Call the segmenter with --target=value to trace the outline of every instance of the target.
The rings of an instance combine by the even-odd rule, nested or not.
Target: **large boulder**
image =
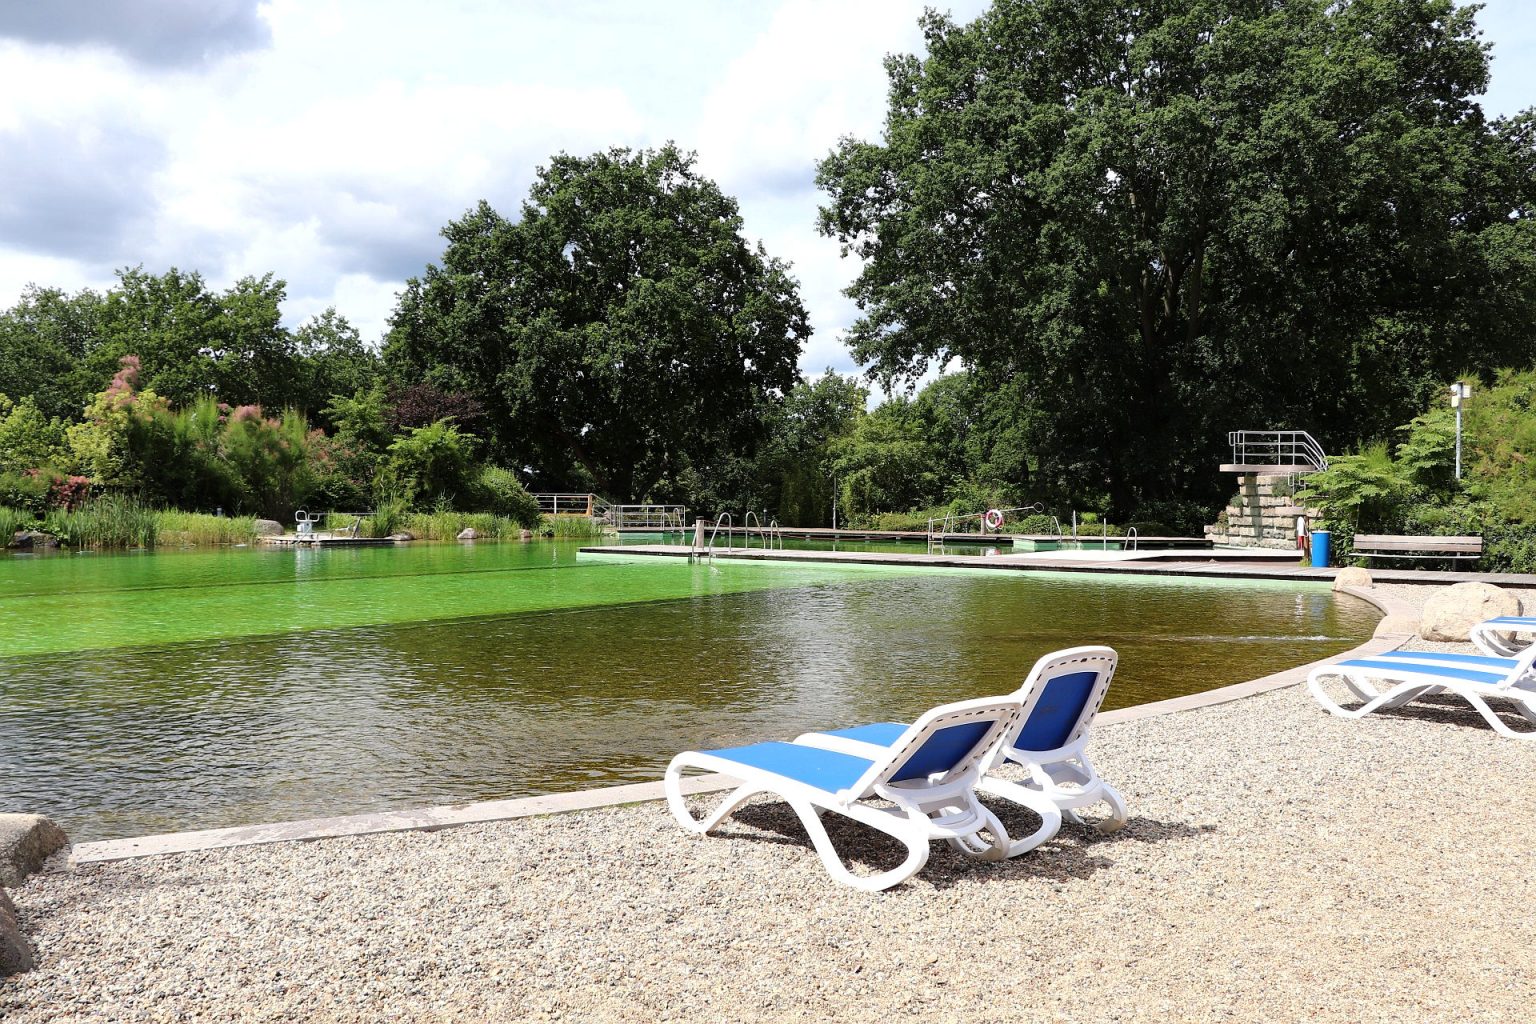
[[[0,814],[0,886],[13,887],[40,868],[49,856],[68,845],[68,837],[56,824],[42,814]]]
[[[69,846],[69,841],[65,832],[46,816],[38,814],[0,813],[0,886],[15,887],[31,874],[39,870],[47,859],[56,852]]]
[[[253,530],[257,536],[280,536],[285,532],[281,523],[267,519],[256,519],[253,523]]]
[[[24,530],[14,534],[9,546],[24,550],[49,549],[58,548],[60,542],[56,537],[42,532],[30,530]]]
[[[0,978],[31,970],[34,966],[33,952],[29,943],[21,931],[16,907],[4,888],[0,888]]]
[[[475,540],[479,538],[480,534],[474,527],[466,527],[457,535],[457,539],[461,541],[468,540]]]
[[[1362,567],[1347,567],[1339,569],[1335,576],[1332,590],[1337,591],[1350,587],[1368,589],[1374,586],[1370,572]]]
[[[1490,584],[1474,582],[1456,584],[1437,592],[1426,601],[1419,627],[1419,636],[1426,640],[1444,642],[1466,642],[1469,638],[1470,626],[1495,617],[1521,615],[1521,600],[1515,595]]]

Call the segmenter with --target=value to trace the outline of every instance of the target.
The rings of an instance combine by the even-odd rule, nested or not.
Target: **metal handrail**
[[[723,522],[726,528],[726,538],[727,542],[725,550],[728,554],[732,549],[734,527],[732,514],[728,512],[723,512],[718,515],[713,527],[706,549],[712,557],[715,545],[715,539]]]
[[[654,504],[609,505],[608,517],[615,528],[658,529],[665,533],[673,529],[686,530],[686,506]]]
[[[1327,457],[1320,444],[1306,431],[1255,431],[1239,430],[1228,433],[1228,442],[1232,449],[1233,463],[1237,465],[1290,465],[1307,466],[1319,471],[1328,469]]]
[[[611,510],[611,503],[594,493],[556,493],[542,492],[533,494],[541,513],[551,515],[583,515],[598,518],[606,516]]]
[[[1132,526],[1127,528],[1125,536],[1125,542],[1121,550],[1138,550],[1139,538],[1139,534],[1136,527]]]

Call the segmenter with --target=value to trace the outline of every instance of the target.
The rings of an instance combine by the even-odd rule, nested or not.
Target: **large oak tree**
[[[931,12],[924,20],[928,54],[890,58],[889,116],[880,142],[845,140],[819,167],[828,200],[820,226],[865,262],[849,291],[865,312],[851,336],[854,353],[885,381],[913,379],[933,360],[958,359],[1021,385],[1039,477],[1070,495],[1106,495],[1114,512],[1183,493],[1211,500],[1227,485],[1215,473],[1228,429],[1307,427],[1335,451],[1408,419],[1438,384],[1460,370],[1530,364],[1536,356],[1536,197],[1531,117],[1488,121],[1475,100],[1488,82],[1488,52],[1477,36],[1474,10],[1438,0],[1001,0],[964,27]]]
[[[664,496],[679,474],[749,450],[761,433],[761,409],[794,384],[800,349],[810,330],[788,267],[743,240],[737,203],[694,169],[692,158],[669,146],[656,151],[615,149],[583,158],[561,154],[541,169],[517,220],[507,219],[484,202],[446,227],[443,261],[407,284],[391,323],[385,358],[402,373],[423,375],[437,385],[476,393],[494,421],[494,444],[504,460],[532,468],[536,482],[545,487],[592,486],[618,501]]]

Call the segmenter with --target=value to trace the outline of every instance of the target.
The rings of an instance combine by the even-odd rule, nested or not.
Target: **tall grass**
[[[39,524],[35,514],[26,510],[0,506],[0,548],[8,545],[16,533],[25,530],[33,529]]]
[[[453,540],[466,528],[473,528],[484,539],[518,539],[522,527],[513,519],[488,513],[466,513],[440,510],[431,512],[406,513],[402,517],[402,528],[421,540]]]
[[[132,499],[109,496],[92,500],[77,510],[52,509],[45,514],[41,529],[58,538],[61,544],[77,548],[153,547],[157,537],[157,520],[155,511]]]
[[[210,546],[254,543],[256,539],[255,516],[226,517],[172,510],[159,510],[153,513],[156,521],[156,543],[161,546]]]
[[[603,537],[605,531],[605,527],[586,516],[541,516],[539,533],[544,536],[559,539],[587,539]]]

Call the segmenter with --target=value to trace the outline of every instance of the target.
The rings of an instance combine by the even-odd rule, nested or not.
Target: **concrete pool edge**
[[[307,819],[81,843],[71,847],[68,862],[71,867],[148,857],[278,843],[440,829],[661,800],[665,798],[660,780],[548,795],[405,810]],[[1347,586],[1337,591],[1365,601],[1384,614],[1372,637],[1351,650],[1253,680],[1201,692],[1101,713],[1098,723],[1109,726],[1227,703],[1303,682],[1315,666],[1351,657],[1372,655],[1397,648],[1410,638],[1417,623],[1417,609],[1395,596]],[[719,792],[736,784],[722,775],[687,778],[683,787],[688,794]]]

